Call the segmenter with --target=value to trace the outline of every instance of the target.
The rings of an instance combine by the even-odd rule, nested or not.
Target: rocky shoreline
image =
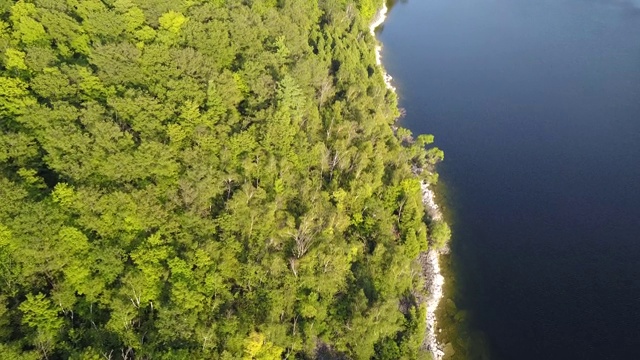
[[[378,42],[375,49],[376,64],[381,67],[385,84],[387,88],[395,92],[396,88],[392,84],[392,77],[384,69],[382,65],[382,45]],[[375,39],[375,29],[384,23],[386,19],[388,11],[388,7],[384,1],[382,7],[375,16],[373,22],[371,23],[369,29],[371,34]]]
[[[444,354],[442,347],[437,340],[437,322],[436,311],[443,296],[444,277],[441,272],[440,263],[440,250],[436,249],[429,249],[427,252],[420,255],[426,286],[428,293],[426,315],[427,332],[425,338],[425,346],[432,354],[434,360],[439,360],[443,358]],[[435,201],[435,193],[431,190],[426,182],[422,182],[422,200],[429,215],[432,220],[437,221],[442,220],[442,214],[438,206]]]
[[[436,311],[443,294],[444,277],[442,275],[439,261],[440,251],[436,249],[430,249],[427,252],[420,254],[419,259],[423,269],[422,273],[424,277],[426,289],[428,294],[426,301],[426,333],[423,345],[431,354],[434,360],[440,360],[444,357],[444,352],[437,340],[436,328],[437,326]],[[435,193],[429,188],[429,184],[423,181],[421,185],[422,193],[422,200],[428,215],[431,220],[438,221],[442,219],[442,214],[435,200]],[[378,43],[375,50],[377,65],[381,67],[385,83],[387,88],[395,92],[396,90],[392,83],[392,77],[383,69],[381,56],[382,46]],[[370,25],[370,32],[375,38],[375,29],[382,24],[386,19],[388,8],[384,2],[383,5],[374,18],[374,20]]]

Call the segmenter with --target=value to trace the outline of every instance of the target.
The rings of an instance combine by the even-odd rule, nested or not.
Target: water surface
[[[401,106],[408,110],[402,124],[416,133],[433,133],[447,160],[438,168],[451,191],[451,202],[455,213],[453,259],[459,291],[458,308],[470,310],[472,327],[485,333],[494,359],[639,359],[640,345],[640,10],[630,1],[582,0],[412,0],[395,4],[378,38],[384,43],[383,62],[398,87]]]

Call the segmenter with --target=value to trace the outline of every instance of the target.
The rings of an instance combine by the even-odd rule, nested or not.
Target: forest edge
[[[444,277],[441,273],[439,259],[442,252],[447,251],[447,247],[440,249],[430,246],[427,252],[421,252],[418,258],[422,268],[422,273],[428,294],[426,301],[427,308],[426,315],[426,322],[427,330],[423,345],[431,354],[434,360],[441,360],[445,354],[442,347],[438,342],[436,333],[437,323],[436,311],[443,296]],[[430,221],[441,221],[443,216],[435,199],[435,193],[429,186],[429,185],[424,179],[421,183],[422,199],[428,217]],[[395,93],[396,89],[392,84],[392,76],[387,73],[382,63],[382,46],[378,40],[375,50],[376,63],[381,69],[386,87]],[[384,1],[382,7],[379,9],[370,25],[370,29],[371,35],[375,37],[375,30],[385,22],[388,11],[388,7]],[[416,175],[428,169],[415,168]]]

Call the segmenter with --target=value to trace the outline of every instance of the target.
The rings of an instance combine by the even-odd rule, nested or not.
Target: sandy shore
[[[434,360],[441,360],[444,355],[442,348],[437,342],[436,331],[437,320],[436,317],[436,310],[443,295],[444,276],[442,276],[439,261],[440,251],[431,248],[427,253],[420,256],[428,292],[426,318],[426,323],[427,331],[424,341],[424,345],[432,354]],[[435,194],[429,187],[427,183],[422,182],[422,199],[428,214],[432,220],[442,220],[442,214],[438,206],[435,201]],[[383,69],[381,58],[382,46],[378,43],[375,50],[376,56],[376,63],[381,67],[385,83],[388,89],[394,91],[396,90],[392,83],[392,77]],[[388,9],[385,2],[379,11],[370,26],[370,32],[375,38],[375,29],[386,21]]]

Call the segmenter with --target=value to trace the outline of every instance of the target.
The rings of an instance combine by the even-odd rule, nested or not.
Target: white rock
[[[382,47],[379,42],[375,49],[376,60],[376,64],[381,67],[383,74],[384,81],[387,88],[395,92],[396,88],[392,84],[392,77],[386,72],[382,66],[382,59],[381,57]],[[385,2],[383,3],[383,7],[379,10],[369,28],[371,35],[375,37],[375,29],[381,25],[386,20],[388,9]]]

